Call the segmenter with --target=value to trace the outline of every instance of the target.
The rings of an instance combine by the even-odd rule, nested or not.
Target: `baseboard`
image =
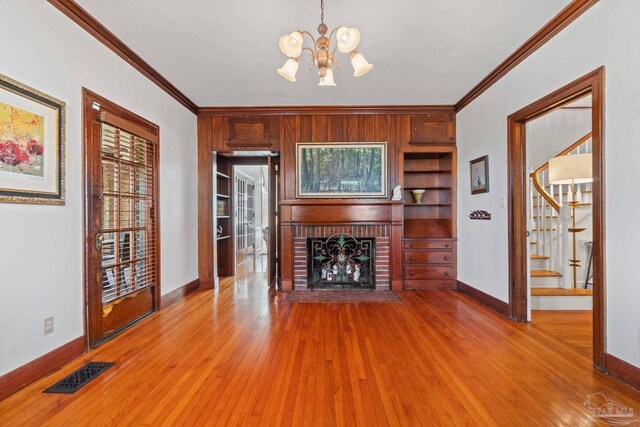
[[[606,364],[606,370],[608,374],[618,379],[628,385],[640,391],[640,368],[607,353],[605,356]]]
[[[179,300],[185,297],[185,296],[199,288],[199,279],[196,279],[168,293],[161,296],[161,309],[162,309]]]
[[[477,289],[465,283],[458,280],[457,283],[457,290],[477,300],[483,304],[491,308],[501,314],[508,317],[509,315],[509,304],[496,298]]]
[[[217,280],[217,276],[216,279],[199,279],[199,287],[203,289],[212,289],[216,287]]]
[[[82,336],[77,338],[14,370],[5,374],[0,377],[0,400],[2,400],[31,383],[57,370],[77,357],[84,353],[84,337]]]

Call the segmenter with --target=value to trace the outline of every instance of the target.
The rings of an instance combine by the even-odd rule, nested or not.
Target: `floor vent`
[[[74,393],[101,374],[103,372],[114,365],[116,364],[112,362],[90,362],[85,365],[73,373],[58,382],[52,386],[43,391],[43,393],[61,393],[70,394]]]

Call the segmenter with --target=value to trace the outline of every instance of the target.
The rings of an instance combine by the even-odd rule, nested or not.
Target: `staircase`
[[[588,310],[592,308],[592,289],[584,287],[583,267],[587,265],[588,260],[582,248],[589,236],[591,228],[591,220],[592,184],[576,184],[572,192],[571,185],[549,185],[548,161],[530,173],[530,203],[529,210],[531,306],[532,310]],[[591,152],[591,131],[555,157]],[[576,254],[575,259],[573,250],[574,234],[576,238]]]

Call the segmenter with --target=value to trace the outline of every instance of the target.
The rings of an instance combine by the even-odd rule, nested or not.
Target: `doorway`
[[[592,312],[593,362],[595,367],[601,370],[605,370],[605,305],[604,176],[603,126],[604,122],[604,68],[599,68],[511,115],[508,119],[508,168],[509,190],[509,295],[510,317],[517,321],[528,321],[530,313],[530,267],[532,220],[531,216],[538,216],[539,222],[553,219],[554,213],[541,211],[534,215],[528,187],[532,177],[527,157],[527,127],[531,122],[575,101],[591,96],[591,169],[592,177],[590,201],[592,212],[592,244],[590,253],[592,276],[590,280],[593,295]],[[572,258],[568,260],[570,269],[575,273],[576,257],[572,254]],[[575,202],[575,186],[568,190],[570,202]],[[552,178],[550,182],[561,182]],[[574,286],[577,282],[572,278]],[[571,226],[574,230],[579,227]]]
[[[83,93],[84,132],[85,138],[84,161],[85,183],[85,253],[84,262],[85,280],[87,348],[93,348],[157,310],[160,296],[158,204],[158,156],[159,128],[152,123],[85,89]]]
[[[279,155],[275,152],[245,151],[216,153],[216,194],[217,204],[215,212],[217,259],[215,269],[217,277],[230,276],[263,275],[268,286],[278,287],[278,231],[279,223],[278,219]]]
[[[527,162],[530,173],[527,198],[529,202],[527,212],[529,237],[528,241],[529,255],[529,319],[537,329],[571,347],[582,355],[592,359],[592,301],[593,297],[592,262],[593,229],[592,218],[592,131],[591,96],[589,95],[561,107],[543,116],[527,122]]]
[[[267,209],[269,188],[267,165],[235,165],[234,170],[234,213],[233,217],[235,233],[235,258],[236,269],[241,269],[246,272],[252,272],[256,274],[266,274],[267,267],[268,221]]]

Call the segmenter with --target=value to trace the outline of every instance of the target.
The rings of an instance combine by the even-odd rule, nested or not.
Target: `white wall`
[[[83,335],[82,230],[83,215],[81,89],[86,87],[155,123],[160,126],[160,170],[161,270],[162,292],[166,293],[197,278],[197,198],[196,117],[48,3],[40,0],[2,1],[0,14],[4,36],[0,38],[0,50],[4,59],[0,63],[0,73],[66,102],[67,108],[66,145],[66,206],[48,206],[0,204],[0,293],[0,376],[78,337]],[[55,315],[55,332],[43,337],[43,318]]]
[[[607,352],[640,367],[640,284],[640,264],[636,261],[640,250],[640,228],[631,226],[640,208],[640,192],[636,190],[640,177],[637,161],[640,156],[639,130],[640,126],[640,52],[636,45],[640,32],[637,19],[640,15],[640,3],[636,0],[602,0],[457,115],[460,181],[459,196],[459,279],[504,301],[508,301],[507,210],[502,202],[507,196],[507,116],[512,113],[602,65],[606,65],[606,80],[605,149],[606,161],[607,341]],[[485,154],[490,156],[491,193],[471,197],[469,186],[468,161]],[[470,221],[467,215],[470,209],[485,209],[493,213],[493,221]]]
[[[561,151],[577,141],[591,131],[591,125],[592,113],[590,109],[559,109],[528,123],[527,124],[527,159],[529,166],[535,169],[539,167]]]

